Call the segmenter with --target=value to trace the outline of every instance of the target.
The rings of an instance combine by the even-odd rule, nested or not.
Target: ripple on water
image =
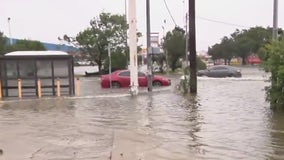
[[[130,97],[127,89],[106,90],[100,89],[98,78],[83,78],[81,84],[84,92],[81,97],[69,97],[48,99],[1,102],[0,113],[0,148],[6,151],[2,156],[6,159],[91,159],[108,159],[111,152],[114,159],[120,159],[123,152],[123,159],[153,159],[157,160],[196,159],[283,159],[284,153],[284,129],[283,125],[284,121],[283,114],[272,114],[265,100],[265,94],[263,90],[267,83],[255,76],[249,78],[246,74],[241,78],[216,79],[210,78],[198,78],[198,92],[196,97],[184,96],[173,89],[178,82],[178,77],[172,76],[172,86],[156,89],[151,93],[147,93],[146,88],[142,89],[138,97]],[[251,67],[247,73],[255,71]]]

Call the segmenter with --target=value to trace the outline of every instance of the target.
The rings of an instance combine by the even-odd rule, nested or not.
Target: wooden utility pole
[[[195,0],[189,0],[189,48],[190,56],[189,54],[190,68],[190,93],[197,93],[197,76],[196,71],[197,73],[196,53],[196,36],[195,19]]]

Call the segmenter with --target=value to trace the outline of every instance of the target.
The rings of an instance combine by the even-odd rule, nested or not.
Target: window
[[[141,72],[138,72],[138,77],[145,77],[146,76],[145,73]]]
[[[54,74],[55,78],[58,77],[67,77],[69,75],[68,72],[68,61],[64,60],[54,60]]]
[[[37,75],[39,78],[44,77],[52,77],[51,61],[48,61],[44,60],[46,61],[40,60],[42,61],[38,61],[36,62],[37,66]]]
[[[33,78],[35,75],[35,70],[34,61],[28,60],[21,60],[23,61],[19,61],[19,73],[21,78]]]
[[[119,72],[119,76],[123,76],[126,77],[126,76],[130,77],[130,72],[128,71],[124,71],[120,73]]]
[[[7,77],[12,78],[17,78],[17,65],[16,61],[6,61],[7,76]]]

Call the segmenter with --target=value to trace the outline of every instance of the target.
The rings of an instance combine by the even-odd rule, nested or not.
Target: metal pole
[[[12,45],[12,40],[11,31],[10,22],[11,18],[9,16],[8,18],[8,22],[9,36],[9,41],[10,39],[9,43],[10,41],[10,45]]]
[[[125,44],[125,50],[126,64],[127,69],[128,67],[128,63],[129,63],[127,55],[128,48],[127,50],[128,46],[128,39],[127,26],[128,22],[127,24],[127,0],[125,0],[125,20],[126,24],[125,35],[126,36],[125,39],[126,37]]]
[[[59,78],[57,78],[57,96],[60,97],[61,95],[61,83]]]
[[[41,98],[42,96],[42,91],[41,84],[41,80],[39,78],[37,82],[38,92],[38,97]]]
[[[137,28],[136,9],[136,0],[130,0],[128,1],[129,7],[129,33],[130,59],[130,84],[131,88],[130,90],[130,94],[134,96],[138,94],[138,71],[137,52],[137,36],[136,32]]]
[[[152,54],[151,48],[150,33],[151,33],[150,22],[150,0],[146,0],[146,15],[147,23],[146,21],[147,29],[147,62],[148,78],[148,91],[151,92],[153,87],[152,86],[152,61],[151,52]]]
[[[273,15],[273,40],[277,40],[278,38],[278,0],[274,0],[274,4]]]
[[[166,48],[164,46],[164,50],[166,58],[166,70],[167,76],[169,74],[169,70],[168,59],[168,53]],[[163,43],[165,43],[166,37],[165,32],[166,20],[164,20],[163,33]]]
[[[21,79],[18,79],[18,97],[21,98],[22,98],[22,83]]]
[[[80,96],[80,80],[78,76],[76,79],[76,95],[79,96]]]
[[[112,61],[111,63],[111,57],[110,44],[108,44],[108,50],[109,64],[109,76],[110,82],[109,80],[110,86],[111,89],[112,87],[112,81],[111,76],[111,72],[112,68],[111,70],[111,65]]]
[[[190,93],[197,93],[197,78],[196,71],[197,73],[196,58],[196,36],[195,19],[195,0],[189,0],[189,38],[190,36],[189,43],[189,49],[190,53],[189,57],[190,63]]]
[[[188,13],[186,13],[186,23],[185,30],[186,36],[185,34],[186,38],[185,55],[186,68],[187,70],[189,65],[188,60],[189,60],[188,57],[188,42],[189,38],[188,33]]]

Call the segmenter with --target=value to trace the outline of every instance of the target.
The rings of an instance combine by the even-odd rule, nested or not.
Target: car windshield
[[[233,67],[227,66],[214,66],[208,69],[211,70],[226,70],[235,69]]]
[[[130,76],[130,71],[123,71],[119,73],[119,76],[128,77]]]

